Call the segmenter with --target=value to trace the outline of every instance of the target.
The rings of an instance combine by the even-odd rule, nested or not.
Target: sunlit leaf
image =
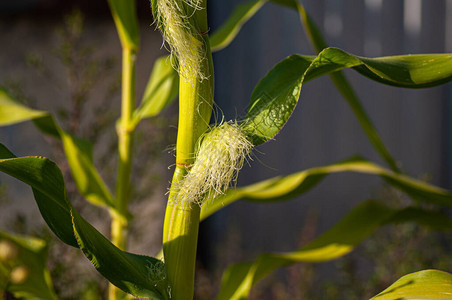
[[[263,143],[274,137],[282,128],[292,113],[298,101],[305,71],[309,68],[311,61],[303,58],[301,59],[297,56],[290,56],[275,66],[258,84],[252,93],[250,103],[243,127],[251,139],[254,145],[258,145]]]
[[[270,1],[280,5],[282,5],[296,10],[298,1],[296,0],[270,0]]]
[[[59,131],[64,147],[66,156],[74,179],[78,189],[83,196],[90,202],[99,206],[107,206],[112,208],[114,207],[113,198],[110,192],[95,168],[92,155],[93,151],[91,143],[85,140],[76,137],[61,129]]]
[[[47,246],[44,241],[36,238],[11,235],[4,232],[0,232],[0,266],[7,272],[6,276],[0,283],[0,291],[4,283],[4,287],[17,298],[32,299],[47,299],[52,300],[57,298],[54,292],[49,272],[45,265],[47,257]]]
[[[244,187],[229,190],[223,195],[209,201],[202,207],[201,214],[201,218],[204,219],[218,210],[240,199],[256,202],[266,202],[283,201],[288,200],[305,193],[322,181],[325,176],[336,173],[345,172],[353,172],[380,176],[389,183],[395,187],[400,189],[416,199],[428,203],[443,205],[452,206],[452,193],[448,191],[418,180],[402,175],[381,167],[378,165],[358,157],[339,163],[310,169],[284,176],[279,176]]]
[[[361,126],[367,137],[381,157],[386,161],[393,171],[398,172],[400,171],[395,161],[384,144],[371,120],[350,83],[342,72],[336,72],[329,75],[338,90],[346,100],[352,109]],[[316,51],[318,54],[320,52],[328,46],[321,32],[312,19],[305,10],[303,5],[296,0],[285,0],[287,6],[298,11],[301,22],[305,31]],[[291,3],[291,5],[287,5],[287,3]]]
[[[136,6],[135,1],[123,0],[108,0],[109,5],[123,48],[138,50],[139,36],[138,22],[136,14]]]
[[[135,112],[133,122],[135,126],[143,119],[152,117],[157,115],[175,99],[178,93],[179,85],[179,79],[177,71],[172,67],[170,56],[164,56],[156,60],[148,82],[140,105]]]
[[[103,206],[107,206],[114,210],[113,197],[108,188],[103,181],[94,165],[92,156],[93,156],[92,144],[85,140],[73,136],[61,128],[50,114],[46,112],[31,109],[15,101],[4,91],[0,89],[0,126],[10,125],[26,121],[32,120],[39,130],[46,134],[56,137],[62,141],[67,159],[72,172],[73,177],[79,191],[88,201],[96,205]]]
[[[253,262],[236,264],[229,267],[224,273],[220,290],[217,300],[229,300],[246,299],[253,285],[261,279],[278,268],[291,265],[300,262],[322,262],[331,260],[342,256],[353,250],[353,248],[366,238],[376,229],[381,226],[392,222],[413,221],[418,221],[418,218],[423,218],[420,210],[409,218],[405,217],[399,220],[397,216],[403,215],[404,210],[400,211],[386,206],[379,202],[373,201],[366,201],[356,207],[333,227],[323,234],[299,250],[293,252],[264,254],[260,256]],[[442,225],[442,229],[452,230],[452,223],[449,218],[447,223]],[[436,214],[433,212],[426,212],[427,215]],[[389,299],[403,299],[398,297]],[[445,216],[437,212],[443,218]]]
[[[214,32],[210,37],[210,43],[212,52],[221,50],[228,46],[238,34],[242,26],[268,1],[266,0],[253,0],[248,2],[243,3],[236,6],[233,11],[224,24]]]
[[[102,275],[121,289],[138,297],[149,297],[153,299],[167,299],[167,286],[163,262],[154,258],[127,253],[117,248],[77,213],[68,200],[63,178],[60,170],[52,161],[42,157],[26,157],[16,158],[7,148],[0,144],[0,171],[18,179],[26,183],[32,187],[36,201],[43,217],[50,228],[63,242],[75,247],[79,247]]]
[[[65,197],[66,192],[62,175],[60,171],[56,165],[48,159],[40,157],[28,157],[16,158],[7,148],[0,144],[0,171],[1,171],[26,183],[32,187],[34,196],[43,217],[46,222],[58,238],[67,244],[72,246],[77,247],[77,243],[74,237],[71,218],[70,210]]]
[[[244,128],[255,145],[263,143],[274,137],[288,120],[298,101],[301,87],[304,83],[324,75],[336,72],[346,68],[352,68],[372,79],[379,78],[378,81],[401,87],[430,87],[452,80],[452,54],[440,54],[418,55],[398,56],[374,58],[367,58],[355,56],[337,48],[325,48],[318,56],[292,55],[279,63],[258,83],[252,94],[248,111],[243,123]],[[372,126],[366,123],[367,129],[372,130]]]
[[[451,80],[450,56],[437,57],[432,62],[430,55],[423,57],[396,57],[396,62],[389,57],[368,61],[362,58],[368,66],[357,66],[356,70],[366,76],[382,83],[400,87],[417,88],[431,87]],[[351,85],[341,72],[331,72],[330,75],[334,83],[351,107],[368,138],[376,150],[395,172],[399,172],[398,166],[379,136],[375,128]],[[249,20],[262,6],[267,1],[259,1],[253,0],[242,4],[233,12],[226,22],[218,31],[213,33],[211,43],[213,50],[220,50],[230,44],[245,22]],[[275,3],[295,10],[299,13],[302,24],[316,51],[320,52],[328,46],[322,34],[305,10],[303,5],[298,0],[269,0]],[[260,143],[269,139],[277,128],[275,124],[271,124],[271,120],[267,120],[270,125],[268,131],[263,132],[263,123],[257,123],[255,130],[258,135],[252,134],[253,141]],[[399,77],[394,81],[386,78],[387,74],[391,77]],[[384,61],[385,66],[380,66],[378,60]],[[377,66],[375,70],[370,70],[373,66]],[[288,100],[289,104],[292,105],[292,101]],[[430,66],[425,66],[426,61]]]
[[[427,54],[405,55],[369,58],[353,55],[336,48],[325,48],[318,56],[311,66],[306,80],[344,69],[352,67],[363,75],[371,79],[387,84],[399,87],[412,88],[422,88],[431,87],[443,84],[452,80],[452,54]]]
[[[370,300],[389,300],[402,299],[406,300],[433,299],[439,300],[440,299],[452,299],[452,274],[436,270],[425,270],[409,274],[402,277],[386,289]]]
[[[15,124],[20,122],[27,121],[34,118],[41,117],[47,115],[47,113],[43,111],[33,110],[26,107],[17,102],[13,101],[6,91],[0,87],[0,125],[8,125]]]
[[[344,75],[340,72],[330,73],[331,78],[338,89],[350,105],[368,138],[377,151],[388,164],[393,171],[399,172],[397,164],[387,149],[377,132],[354,90]],[[212,35],[213,42],[211,41],[212,48],[220,50],[231,43],[233,38],[237,35],[244,22],[251,18],[265,2],[250,1],[243,4],[241,9],[236,9],[221,28]],[[320,31],[305,10],[303,5],[296,0],[269,0],[272,2],[293,9],[299,13],[302,24],[316,51],[321,52],[327,45]],[[222,39],[227,42],[220,47]]]
[[[168,299],[167,292],[168,286],[165,273],[165,267],[162,261],[151,257],[132,254],[121,250],[115,246],[77,213],[74,209],[72,209],[74,229],[80,248],[100,273],[112,283],[123,290],[138,297],[144,297],[152,299]]]

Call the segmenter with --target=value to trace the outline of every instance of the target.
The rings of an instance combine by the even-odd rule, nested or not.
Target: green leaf
[[[371,299],[376,300],[415,299],[452,299],[452,274],[437,270],[425,270],[409,274],[402,277],[385,290],[376,296]]]
[[[168,284],[166,280],[165,269],[164,263],[160,260],[150,257],[132,254],[121,250],[115,246],[84,219],[72,208],[74,229],[80,248],[100,273],[112,283],[123,290],[138,297],[144,297],[152,299],[167,299],[167,292]]]
[[[135,127],[142,119],[156,116],[174,100],[178,94],[179,84],[179,79],[178,74],[172,66],[170,56],[164,56],[156,60],[148,82],[140,105],[134,112],[133,123]]]
[[[47,113],[43,111],[33,110],[26,107],[12,100],[8,93],[4,89],[0,88],[0,125],[10,125],[29,120],[34,118],[41,117],[47,115]]]
[[[213,33],[210,37],[210,43],[212,52],[219,51],[223,49],[229,45],[237,35],[241,29],[241,28],[268,0],[253,0],[236,6],[234,10],[225,23]]]
[[[400,172],[396,162],[387,149],[380,137],[376,129],[372,123],[362,104],[348,80],[342,72],[330,73],[330,77],[338,90],[346,100],[352,109],[362,128],[371,143],[380,155],[395,172]],[[298,11],[304,28],[314,47],[317,53],[321,52],[325,48],[328,46],[320,31],[312,19],[307,13],[302,4],[295,0],[289,0],[286,2],[292,2],[292,8]]]
[[[411,75],[397,68],[401,65],[406,71],[406,67],[398,61],[393,63],[389,57],[385,62],[389,64],[384,66],[378,66],[375,73],[364,67],[357,67],[356,70],[366,76],[382,83],[401,87],[420,88],[428,87],[450,81],[450,77],[443,73],[451,70],[451,68],[446,66],[440,70],[439,74],[435,72],[441,64],[441,60],[445,60],[446,64],[450,66],[450,57],[444,57],[436,61],[436,66],[433,64],[427,67],[424,71],[422,57],[416,57],[414,62],[408,62]],[[377,131],[371,121],[354,90],[344,75],[340,72],[330,74],[333,82],[352,108],[365,133],[376,150],[388,164],[394,172],[399,172],[397,165],[379,136]],[[211,45],[214,50],[221,50],[232,42],[233,38],[237,35],[243,24],[251,18],[266,1],[251,1],[243,4],[237,8],[222,27],[211,36]],[[320,31],[313,21],[304,9],[303,5],[296,0],[270,0],[270,1],[297,11],[300,15],[301,21],[317,52],[321,52],[327,45]],[[257,143],[265,142],[277,129],[273,124],[268,132],[258,132],[263,128],[256,128],[257,136],[252,133],[252,139]],[[399,81],[394,82],[381,77],[377,74],[385,71],[390,74],[394,72],[399,74]],[[431,75],[430,80],[437,76],[437,80],[424,82],[423,79],[425,70]],[[368,61],[369,67],[379,62],[373,61]],[[415,70],[422,67],[422,70],[417,71]],[[430,57],[425,57],[428,62]],[[261,123],[258,127],[264,127]]]
[[[351,85],[342,73],[339,72],[330,74],[334,83],[340,92],[348,102],[356,116],[368,138],[377,151],[394,171],[399,172],[399,170],[396,163],[382,141],[360,101],[353,89]],[[220,50],[230,44],[232,40],[238,33],[244,23],[255,14],[260,7],[265,3],[260,3],[255,1],[251,1],[244,4],[240,9],[236,9],[225,24],[216,32],[212,36],[211,45],[214,50]],[[304,28],[311,40],[317,52],[321,52],[327,45],[320,31],[305,10],[302,4],[295,0],[269,0],[272,2],[292,9],[298,11],[302,23]]]
[[[443,205],[452,206],[452,193],[448,191],[415,179],[402,175],[381,167],[378,165],[358,157],[343,162],[316,168],[309,169],[285,176],[279,176],[244,187],[229,190],[223,195],[207,202],[202,208],[201,213],[201,220],[206,218],[220,209],[240,199],[256,202],[266,202],[283,201],[288,200],[305,193],[315,186],[329,174],[344,172],[353,172],[380,176],[389,183],[395,187],[400,189],[416,199],[428,203]]]
[[[424,88],[431,87],[446,83],[452,80],[452,54],[419,54],[417,55],[393,56],[374,58],[368,58],[362,57],[358,58],[364,63],[356,67],[355,70],[368,77],[374,80],[382,83],[399,87],[414,88]]]
[[[270,1],[280,5],[288,7],[293,9],[297,9],[297,7],[298,1],[294,0],[270,0]]]
[[[406,218],[398,221],[397,216],[401,211],[390,208],[376,201],[366,201],[356,207],[341,220],[336,225],[301,249],[293,252],[266,254],[261,255],[253,263],[242,263],[230,266],[224,273],[220,290],[217,300],[228,299],[246,299],[253,285],[276,269],[296,263],[301,262],[323,262],[338,258],[348,253],[376,229],[381,226],[391,222],[412,221],[416,221],[418,217],[422,218],[419,210],[417,217],[412,215],[412,218]],[[452,230],[450,219],[447,225],[446,223],[443,228]],[[425,214],[430,215],[432,211]]]
[[[125,0],[108,0],[109,5],[121,42],[123,48],[138,50],[139,44],[139,35],[138,22],[137,18],[136,13],[135,1]]]
[[[163,263],[159,260],[149,257],[131,254],[120,250],[80,216],[68,201],[63,179],[61,172],[53,162],[45,158],[39,157],[29,157],[13,158],[11,152],[7,148],[0,144],[0,171],[10,175],[32,186],[36,201],[45,220],[53,232],[64,242],[69,245],[80,248],[101,274],[114,284],[125,291],[139,297],[149,297],[153,299],[167,299],[167,286]]]
[[[62,175],[58,167],[48,159],[40,157],[28,157],[16,158],[7,148],[0,144],[0,171],[1,171],[26,183],[32,187],[34,196],[43,217],[46,222],[59,239],[71,246],[78,247],[73,233],[70,209],[65,197],[66,192]]]
[[[400,171],[395,160],[389,152],[379,135],[371,120],[358,97],[354,91],[351,85],[342,72],[331,73],[330,76],[336,87],[346,100],[352,109],[361,126],[361,127],[369,140],[381,157],[383,158],[393,171],[400,173]]]
[[[308,37],[309,37],[314,48],[317,53],[321,52],[323,49],[328,47],[328,46],[321,32],[313,20],[309,15],[304,8],[303,4],[302,4],[297,0],[270,0],[273,2],[284,5],[298,12],[300,17],[301,22],[306,33]]]
[[[114,204],[113,197],[94,166],[93,157],[92,158],[93,152],[92,143],[89,142],[71,135],[62,129],[59,129],[61,139],[63,143],[66,156],[74,179],[78,189],[83,196],[90,202],[98,206],[106,206],[114,209]]]
[[[388,218],[388,223],[394,224],[405,223],[411,221],[415,221],[419,224],[432,230],[442,231],[446,230],[450,230],[452,227],[452,219],[451,219],[441,211],[433,210],[428,210],[422,209],[418,207],[408,207],[397,211],[389,220]]]
[[[114,210],[113,197],[94,166],[92,144],[85,140],[73,136],[62,129],[48,112],[40,111],[31,109],[15,101],[3,90],[0,89],[0,126],[10,125],[25,121],[32,120],[38,128],[44,133],[60,139],[63,143],[65,153],[74,179],[78,189],[83,196],[91,203],[100,206],[106,206]]]
[[[305,71],[310,67],[310,58],[307,59],[296,56],[290,56],[275,66],[258,84],[255,88],[251,96],[250,105],[244,121],[243,122],[243,127],[245,131],[251,139],[254,145],[258,145],[267,141],[276,135],[281,129],[287,121],[294,109],[299,97]]]
[[[0,232],[0,264],[8,272],[6,281],[0,282],[0,290],[3,289],[1,285],[5,284],[8,291],[12,293],[16,298],[35,299],[58,299],[54,293],[49,271],[45,266],[47,258],[47,246],[44,241],[36,238],[11,235],[4,232]]]
[[[363,75],[371,79],[382,83],[405,88],[423,88],[432,87],[443,84],[452,80],[452,54],[428,54],[406,55],[371,58],[356,56],[336,48],[325,48],[317,57],[309,71],[307,80],[340,70],[352,67]]]
[[[401,87],[430,87],[452,80],[452,54],[444,54],[415,55],[372,58],[358,57],[336,48],[325,48],[317,57],[300,55],[292,55],[279,63],[260,81],[252,93],[249,109],[243,123],[243,127],[255,145],[263,143],[274,137],[287,121],[296,105],[299,97],[301,86],[306,82],[327,74],[333,73],[346,68],[353,68],[371,79],[381,78],[377,81]],[[365,122],[364,110],[358,108],[360,121]],[[370,134],[373,128],[370,123],[366,123],[364,127]],[[385,158],[390,157],[387,152]],[[392,69],[398,70],[391,73]],[[431,72],[434,68],[437,72]],[[419,70],[425,70],[424,74]]]

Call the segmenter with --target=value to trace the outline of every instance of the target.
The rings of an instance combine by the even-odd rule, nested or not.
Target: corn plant
[[[264,0],[251,0],[237,7],[223,26],[210,35],[207,23],[207,0],[151,0],[154,19],[171,53],[156,61],[141,103],[135,106],[135,57],[140,44],[134,1],[108,0],[123,50],[121,118],[117,123],[119,161],[116,187],[114,195],[103,181],[94,164],[91,144],[63,129],[49,113],[29,108],[17,102],[4,90],[0,91],[0,124],[7,125],[32,120],[39,130],[61,141],[78,189],[89,203],[106,208],[111,214],[111,242],[81,216],[68,199],[62,174],[56,164],[44,157],[16,157],[5,145],[0,145],[0,170],[30,185],[42,216],[56,236],[64,243],[81,249],[97,270],[110,282],[109,299],[123,299],[131,295],[144,298],[186,300],[194,297],[195,262],[199,223],[222,208],[240,199],[260,203],[287,200],[307,192],[326,176],[341,172],[354,172],[379,176],[417,201],[430,203],[429,210],[416,205],[394,208],[375,200],[366,200],[353,209],[333,227],[300,249],[291,252],[263,254],[251,262],[234,264],[225,271],[217,299],[246,299],[255,283],[278,268],[301,262],[324,262],[345,255],[380,226],[404,222],[415,222],[434,229],[451,230],[452,220],[441,210],[452,205],[452,192],[402,174],[380,138],[348,81],[340,71],[349,68],[370,79],[385,84],[403,88],[428,88],[449,82],[452,78],[452,54],[426,54],[370,58],[357,56],[340,49],[328,47],[321,34],[301,3],[295,0],[274,0],[270,1],[299,12],[300,20],[318,55],[312,56],[296,54],[286,58],[273,67],[254,89],[246,115],[242,118],[209,124],[214,105],[213,92],[214,75],[211,51],[221,50],[229,45],[245,23],[268,1]],[[323,75],[329,75],[354,112],[368,138],[389,167],[384,167],[359,157],[270,179],[243,187],[235,187],[234,183],[242,166],[258,145],[272,141],[290,117],[299,99],[302,85]],[[178,95],[179,101],[179,115],[175,165],[164,220],[162,253],[153,257],[127,253],[127,235],[130,218],[128,207],[134,130],[141,120],[158,115]],[[452,292],[452,274],[437,270],[427,270],[405,276],[372,299],[450,299]],[[2,287],[19,297],[46,299],[56,299],[44,265],[28,254],[24,256],[38,266],[28,269],[18,281],[13,272],[26,263],[10,266],[1,265]],[[3,261],[14,259],[21,260],[21,253],[31,246],[19,238],[2,233],[0,245],[8,255]],[[41,254],[39,246],[34,246],[36,257]]]

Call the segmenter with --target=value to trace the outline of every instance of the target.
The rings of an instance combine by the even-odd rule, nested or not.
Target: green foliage
[[[89,201],[93,204],[100,206],[106,206],[114,209],[113,197],[94,166],[92,144],[85,140],[73,136],[60,127],[49,113],[28,108],[12,99],[5,91],[0,91],[0,111],[7,111],[10,113],[0,117],[0,125],[9,125],[25,121],[33,120],[37,127],[44,133],[61,139],[74,179],[81,194]]]
[[[20,122],[27,121],[34,118],[38,118],[47,115],[47,113],[43,111],[39,111],[28,108],[24,106],[17,102],[13,101],[4,89],[0,89],[0,108],[1,106],[0,115],[0,121],[2,126],[15,124]]]
[[[309,169],[285,176],[281,176],[269,179],[247,186],[229,190],[223,195],[215,199],[208,201],[208,205],[202,206],[201,217],[202,219],[206,218],[225,206],[230,204],[240,199],[260,203],[290,200],[307,192],[322,181],[328,175],[343,172],[353,172],[372,175],[378,175],[395,187],[403,191],[417,200],[432,204],[436,204],[452,206],[452,193],[448,191],[404,175],[398,174],[358,157],[338,163],[316,168]]]
[[[137,50],[139,46],[139,36],[138,21],[136,15],[135,1],[119,0],[108,0],[112,14],[114,20],[117,28],[119,37],[121,41],[123,48]]]
[[[17,158],[4,146],[0,144],[1,171],[22,181],[28,184],[33,188],[33,192],[37,203],[43,216],[50,228],[60,240],[74,247],[78,246],[73,233],[71,217],[69,204],[67,202],[64,182],[60,171],[56,165],[46,158],[38,157],[31,157]]]
[[[372,300],[409,299],[450,299],[452,295],[452,275],[448,273],[436,270],[426,270],[403,276],[393,284],[379,294],[372,298]]]
[[[30,185],[43,218],[58,238],[68,245],[81,249],[97,270],[115,286],[135,296],[153,299],[189,299],[193,293],[194,267],[199,222],[223,207],[240,199],[262,203],[288,200],[305,193],[318,184],[328,175],[341,172],[353,172],[379,176],[414,199],[430,205],[428,209],[418,206],[390,207],[377,200],[367,200],[353,209],[333,227],[300,249],[292,252],[264,254],[252,262],[235,264],[229,267],[224,274],[218,299],[246,299],[252,287],[260,280],[278,268],[301,262],[324,262],[347,254],[379,227],[393,223],[415,222],[437,230],[452,230],[452,220],[440,210],[445,206],[452,206],[452,193],[400,173],[348,81],[340,71],[349,67],[368,78],[383,84],[406,88],[426,88],[452,81],[452,54],[430,54],[371,58],[356,56],[336,48],[328,48],[320,32],[301,4],[295,0],[276,0],[270,1],[297,11],[318,56],[292,55],[278,63],[256,86],[251,96],[249,108],[245,118],[237,128],[244,131],[250,141],[256,146],[271,140],[285,125],[297,104],[303,83],[328,74],[349,103],[370,141],[392,170],[359,158],[270,179],[244,187],[232,189],[218,197],[226,183],[217,184],[218,176],[193,176],[198,187],[212,181],[213,190],[200,193],[210,195],[202,208],[191,203],[172,203],[181,191],[181,183],[193,164],[203,172],[204,162],[212,158],[196,154],[200,137],[207,128],[212,109],[213,85],[212,61],[209,44],[214,52],[227,47],[237,35],[241,28],[267,1],[253,0],[238,6],[224,25],[209,37],[201,29],[207,26],[206,13],[202,8],[205,2],[196,0],[182,1],[183,9],[169,5],[172,13],[193,12],[176,18],[184,22],[169,25],[186,26],[188,41],[169,40],[184,48],[202,35],[206,52],[188,48],[186,55],[196,54],[196,68],[186,68],[180,77],[174,68],[175,63],[166,55],[156,61],[139,107],[135,108],[135,54],[139,47],[139,34],[134,1],[108,0],[123,49],[122,100],[122,115],[118,123],[119,161],[116,195],[112,195],[94,165],[92,144],[61,128],[49,112],[31,109],[18,102],[0,88],[0,125],[4,126],[32,120],[40,131],[61,141],[75,182],[80,193],[91,203],[108,209],[112,217],[112,243],[76,212],[69,199],[62,173],[55,163],[44,157],[17,157],[0,143],[0,170]],[[133,136],[136,127],[143,119],[155,117],[176,98],[180,87],[180,117],[177,147],[176,168],[170,192],[164,228],[164,250],[165,264],[159,259],[126,252],[128,222],[131,218],[128,208],[132,166]],[[19,297],[55,299],[45,264],[45,246],[41,241],[19,238],[0,233],[0,242],[4,240],[18,248],[20,264],[28,267],[24,282],[0,285],[0,289],[7,289]],[[373,299],[419,299],[425,297],[436,299],[449,299],[452,288],[451,274],[429,269],[403,277]],[[12,279],[15,266],[1,263],[0,268],[0,283]],[[112,300],[124,297],[116,288],[111,287],[109,295]],[[155,18],[163,19],[162,12],[156,13],[159,0],[151,0]],[[170,30],[162,20],[156,20],[166,36]],[[183,51],[176,50],[179,62],[185,60]],[[231,171],[238,171],[234,164]],[[197,165],[195,159],[203,160]]]
[[[211,48],[213,52],[222,50],[228,46],[232,42],[239,32],[241,28],[262,6],[267,0],[253,0],[236,6],[233,12],[226,22],[218,29],[212,34],[210,38],[210,42]]]
[[[375,149],[389,165],[391,169],[397,172],[399,171],[397,165],[378,134],[351,85],[346,78],[341,72],[329,73],[332,81],[351,107],[369,140],[375,148]],[[299,13],[301,22],[316,51],[319,52],[328,47],[321,33],[313,21],[304,9],[303,5],[296,0],[271,0],[271,2],[291,8]],[[246,13],[242,13],[234,11],[224,26],[219,29],[219,36],[224,38],[228,43],[232,42],[232,39],[227,39],[228,34],[234,37],[245,22],[254,14],[259,10],[253,8],[260,8],[260,7],[268,1],[257,2],[251,1],[242,5],[251,9]],[[231,32],[226,32],[228,28]],[[216,32],[212,37],[216,37]],[[228,44],[224,44],[223,47],[227,46]],[[228,26],[226,24],[234,24]],[[214,49],[217,45],[213,45]]]
[[[14,236],[0,231],[0,295],[6,289],[13,294],[16,298],[35,299],[45,299],[54,300],[58,299],[53,290],[49,272],[45,265],[47,258],[47,244],[42,240],[31,237]]]
[[[139,107],[135,110],[134,115],[133,124],[138,124],[142,119],[157,116],[162,110],[173,102],[177,96],[179,85],[179,78],[177,73],[171,64],[171,58],[168,56],[163,56],[156,60]]]
[[[395,210],[377,201],[366,201],[356,207],[351,211],[338,223],[323,234],[299,250],[294,252],[284,253],[264,254],[260,256],[253,263],[245,263],[235,264],[229,267],[225,272],[223,276],[221,289],[217,299],[245,299],[248,297],[251,287],[264,277],[276,269],[296,263],[301,262],[322,262],[334,259],[344,255],[352,251],[354,247],[371,234],[376,228],[389,223],[397,223],[409,221],[421,221],[429,225],[427,220],[431,220],[437,227],[437,222],[444,221],[440,225],[442,229],[452,230],[452,221],[444,215],[440,213],[410,208]]]
[[[399,87],[420,88],[439,85],[452,79],[452,55],[448,54],[415,55],[374,58],[357,57],[336,48],[326,48],[316,57],[297,55],[290,56],[279,63],[262,79],[253,91],[248,112],[244,121],[246,130],[255,145],[262,144],[275,136],[288,120],[298,101],[302,84],[324,75],[336,72],[346,68],[352,68],[367,77],[382,83]]]
[[[40,157],[28,157],[16,158],[7,148],[0,144],[0,170],[28,184],[32,187],[35,199],[45,220],[54,233],[65,243],[74,247],[79,247],[98,270],[103,275],[120,288],[136,296],[143,297],[153,297],[157,299],[164,299],[168,289],[165,283],[165,275],[162,271],[163,263],[159,260],[150,257],[134,255],[120,250],[112,244],[100,233],[79,215],[68,201],[63,178],[58,167],[48,159]]]

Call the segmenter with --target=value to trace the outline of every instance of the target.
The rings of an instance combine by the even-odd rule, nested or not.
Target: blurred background
[[[117,159],[109,155],[116,147],[114,123],[119,115],[121,49],[106,1],[17,0],[0,2],[0,84],[17,98],[34,108],[52,111],[64,127],[96,143],[95,161],[105,180],[113,187]],[[386,186],[378,177],[345,173],[330,176],[306,195],[288,202],[260,205],[241,201],[222,210],[201,224],[197,299],[213,299],[222,271],[230,263],[253,259],[262,252],[293,250],[331,227],[353,207],[364,200],[374,198],[402,204],[408,201],[404,196]],[[450,236],[426,231],[414,224],[381,229],[351,255],[331,263],[316,265],[302,264],[277,272],[259,284],[252,294],[252,299],[362,299],[376,293],[403,274],[427,268],[452,269],[447,253],[452,244]],[[331,45],[362,56],[452,52],[452,0],[342,0],[307,0],[302,2]],[[448,189],[452,189],[452,84],[424,90],[409,90],[379,85],[350,71],[345,71],[390,152],[406,174]],[[288,123],[275,139],[259,147],[239,177],[238,186],[277,176],[340,161],[357,154],[384,165],[368,141],[347,103],[326,76],[308,83],[303,88],[299,104]],[[215,73],[215,101],[226,120],[244,117],[254,85],[279,61],[291,54],[314,54],[301,26],[297,13],[268,2],[245,26],[230,46],[214,55]],[[169,150],[175,142],[178,104],[174,103],[162,116],[142,123],[137,134],[132,211],[135,215],[130,246],[132,252],[153,255],[160,249],[165,195],[174,162],[173,153]],[[88,286],[84,283],[72,284],[74,278],[81,276],[102,292],[107,287],[79,252],[51,240],[51,234],[46,230],[28,187],[1,174],[0,228],[13,232],[38,235],[51,241],[50,266],[56,287],[64,299],[78,299],[79,292]],[[56,141],[44,138],[30,122],[0,129],[0,141],[18,155],[40,155],[50,157],[58,163],[68,181],[68,190],[77,208],[104,233],[108,232],[107,215],[100,210],[86,206],[70,182],[70,174],[61,149]],[[160,33],[155,30],[148,1],[141,0],[137,2],[140,20],[141,46],[137,59],[137,96],[140,100],[155,58],[166,54]],[[211,32],[219,27],[242,0],[210,0],[208,4]],[[67,270],[68,263],[79,266]]]

